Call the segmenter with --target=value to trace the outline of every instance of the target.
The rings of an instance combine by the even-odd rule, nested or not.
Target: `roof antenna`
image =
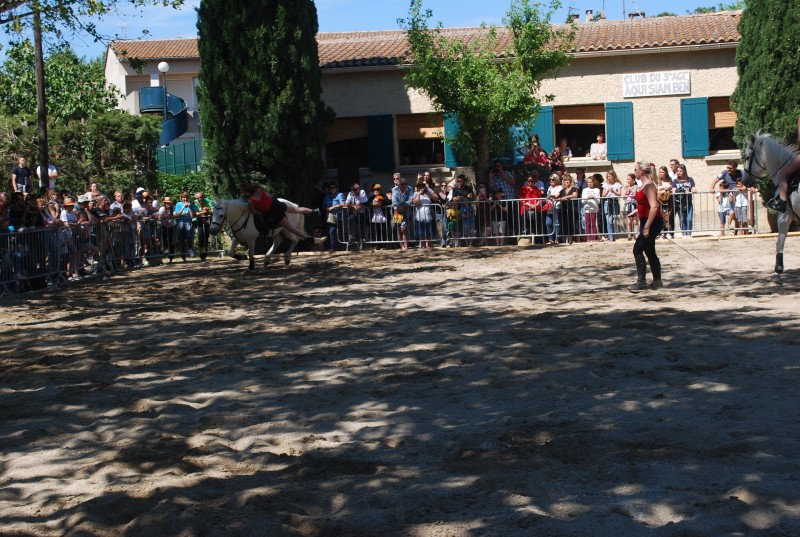
[[[116,25],[120,28],[121,35],[121,39],[127,39],[128,37],[128,23],[125,21],[118,21]]]

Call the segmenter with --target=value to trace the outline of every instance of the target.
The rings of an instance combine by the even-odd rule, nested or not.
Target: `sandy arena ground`
[[[245,278],[242,263],[227,259],[152,268],[28,297],[0,300],[0,536],[456,536],[800,536],[800,346],[800,237],[787,240],[785,285],[770,285],[775,239],[659,241],[667,288],[634,296],[626,290],[635,277],[629,242],[552,247],[471,249],[296,256],[291,267],[273,266]]]

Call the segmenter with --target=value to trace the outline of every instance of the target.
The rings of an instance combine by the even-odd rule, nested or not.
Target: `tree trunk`
[[[48,184],[49,180],[49,158],[47,124],[47,114],[45,96],[45,83],[42,41],[41,14],[36,6],[33,10],[34,25],[33,23],[35,63],[36,92],[37,108],[38,138],[38,167],[40,180]]]
[[[488,181],[488,177],[490,165],[489,161],[490,157],[489,150],[489,142],[488,131],[482,128],[475,136],[475,138],[477,161],[475,164],[476,184],[482,181]]]

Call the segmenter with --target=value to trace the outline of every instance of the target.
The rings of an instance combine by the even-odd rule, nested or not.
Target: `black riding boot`
[[[653,278],[653,280],[649,288],[655,290],[659,289],[663,287],[661,276],[661,267],[660,260],[656,257],[650,261],[650,266]]]
[[[646,282],[646,274],[647,266],[645,258],[643,254],[635,254],[635,260],[637,272],[637,280],[635,284],[629,287],[629,291],[636,292],[648,289]]]

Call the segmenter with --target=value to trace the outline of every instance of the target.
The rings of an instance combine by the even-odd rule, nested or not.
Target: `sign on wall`
[[[634,73],[623,75],[622,81],[623,89],[623,98],[650,97],[654,96],[677,95],[691,94],[691,77],[689,71],[658,71],[660,72],[642,73]]]

